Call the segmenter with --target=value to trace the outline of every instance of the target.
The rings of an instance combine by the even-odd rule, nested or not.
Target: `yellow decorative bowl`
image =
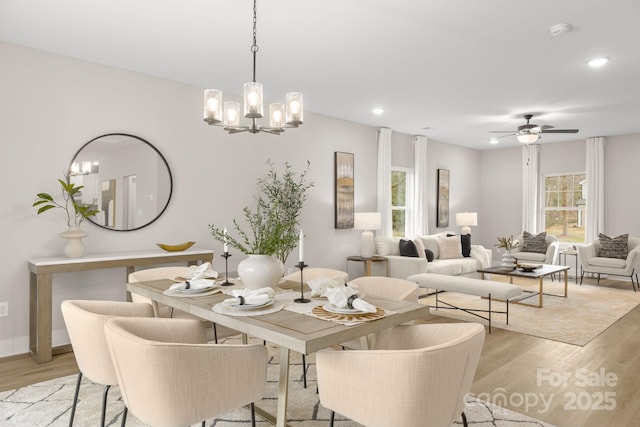
[[[189,242],[185,242],[180,244],[175,245],[171,245],[159,243],[156,243],[157,246],[166,251],[170,252],[174,252],[183,251],[193,246],[196,242],[190,241]]]

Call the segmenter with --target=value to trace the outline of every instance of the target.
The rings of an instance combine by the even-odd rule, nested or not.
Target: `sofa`
[[[480,245],[470,245],[469,255],[443,259],[440,255],[440,239],[450,237],[455,234],[449,231],[436,234],[423,236],[417,236],[413,239],[402,239],[410,240],[422,245],[433,254],[433,261],[429,262],[426,257],[418,256],[402,256],[400,252],[400,237],[378,236],[375,240],[377,255],[387,257],[389,265],[389,276],[402,279],[406,279],[410,276],[423,273],[431,273],[465,277],[480,278],[481,274],[476,269],[490,267],[492,256],[492,251]],[[456,236],[459,240],[461,236]]]

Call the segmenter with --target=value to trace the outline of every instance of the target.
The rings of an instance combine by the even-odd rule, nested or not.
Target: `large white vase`
[[[272,287],[278,284],[283,275],[283,265],[279,260],[272,256],[268,255],[248,255],[248,257],[240,262],[237,268],[240,279],[247,289],[258,289],[264,287]]]
[[[501,261],[501,265],[502,269],[509,270],[514,270],[516,267],[516,259],[513,254],[511,249],[505,249],[505,251],[502,257]]]
[[[61,233],[61,237],[62,237],[68,240],[64,247],[63,251],[65,256],[69,258],[75,258],[80,257],[84,254],[85,248],[82,239],[89,235],[84,231],[77,226],[75,227],[71,227],[65,232]]]

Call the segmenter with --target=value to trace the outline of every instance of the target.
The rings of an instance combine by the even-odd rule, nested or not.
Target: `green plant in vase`
[[[307,179],[310,163],[308,162],[305,170],[299,174],[293,171],[290,163],[285,163],[284,172],[278,172],[274,163],[268,160],[269,170],[264,178],[259,179],[257,183],[259,190],[254,208],[244,207],[243,212],[244,221],[248,227],[244,229],[237,219],[233,219],[233,228],[237,237],[228,234],[226,228],[221,228],[214,225],[209,225],[211,235],[218,241],[232,247],[249,256],[255,255],[270,256],[279,261],[281,270],[289,255],[298,244],[299,240],[299,223],[300,215],[306,199],[306,191],[315,185]],[[239,264],[238,268],[239,274],[242,268]]]

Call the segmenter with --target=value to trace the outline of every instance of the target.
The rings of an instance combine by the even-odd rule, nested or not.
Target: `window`
[[[545,232],[557,236],[560,241],[567,242],[585,242],[585,229],[584,225],[586,202],[586,176],[583,172],[578,174],[547,175],[544,179],[544,206]]]
[[[408,229],[410,221],[412,202],[411,190],[412,170],[403,168],[391,168],[391,204],[392,226],[392,234],[396,237],[405,237],[408,233]]]

